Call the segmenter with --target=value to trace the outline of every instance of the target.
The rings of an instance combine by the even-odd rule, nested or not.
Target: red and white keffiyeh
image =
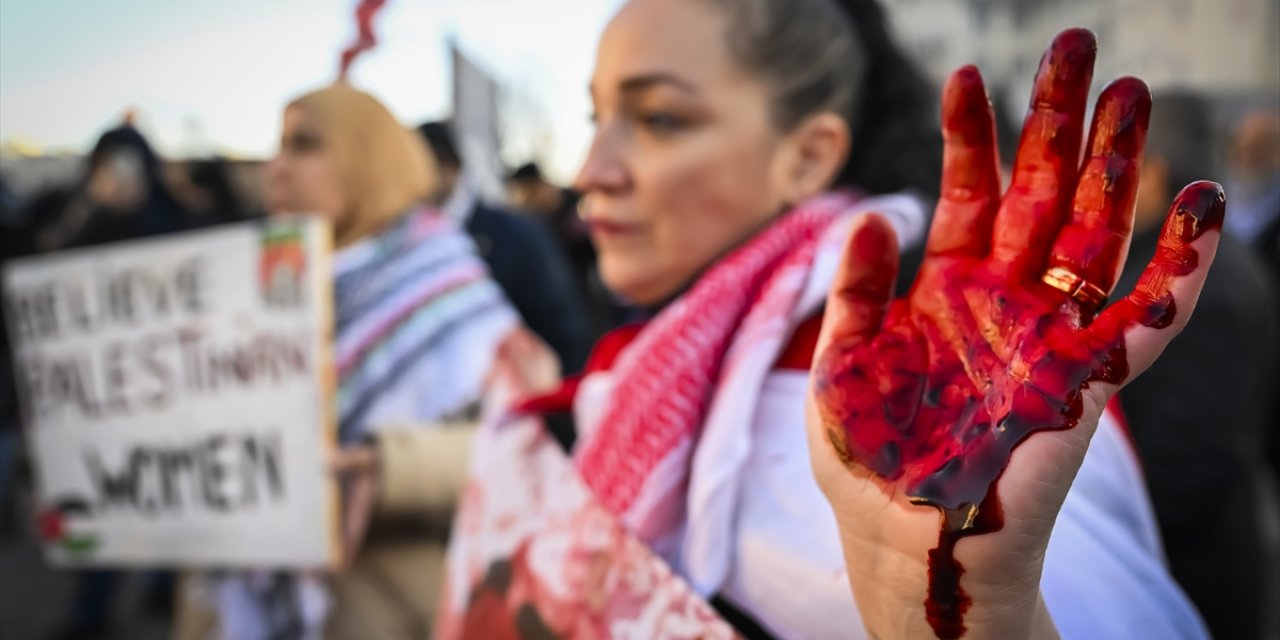
[[[599,345],[585,376],[556,393],[510,406],[510,389],[490,398],[491,419],[476,433],[468,484],[455,521],[436,632],[439,638],[495,637],[531,621],[566,638],[727,638],[735,635],[705,600],[717,593],[782,636],[826,638],[859,637],[858,611],[848,588],[837,532],[825,499],[811,479],[804,434],[802,373],[777,370],[797,328],[818,314],[842,257],[846,234],[856,214],[871,211],[885,215],[907,245],[923,236],[924,217],[910,197],[892,196],[861,200],[824,198],[789,213],[702,275],[697,284],[642,328],[616,332]],[[1201,636],[1201,624],[1160,563],[1158,537],[1133,456],[1107,413],[1058,520],[1047,557],[1042,589],[1066,636],[1096,637],[1119,620],[1131,628],[1158,629],[1162,636]],[[571,461],[546,430],[537,414],[570,408],[577,419],[579,448]],[[1089,558],[1089,571],[1079,571],[1081,558]]]
[[[733,635],[703,599],[723,585],[732,564],[733,515],[744,466],[751,449],[751,428],[765,381],[797,325],[818,311],[829,283],[828,275],[841,257],[844,235],[856,213],[874,210],[883,213],[908,242],[923,235],[923,215],[915,198],[894,196],[861,200],[849,194],[833,194],[808,202],[787,213],[703,273],[692,287],[641,328],[614,334],[593,355],[587,375],[552,394],[511,404],[513,389],[499,383],[490,392],[485,419],[473,442],[468,481],[455,518],[436,633],[441,638],[470,637],[495,624],[505,629],[534,614],[540,624],[575,637],[728,637]],[[538,413],[571,408],[577,418],[579,449],[568,459],[541,423]],[[799,413],[794,428],[804,433]],[[493,576],[514,576],[495,584]]]
[[[733,364],[732,346],[751,342],[753,333],[783,334],[808,275],[820,236],[841,213],[849,211],[856,201],[851,195],[834,193],[809,201],[789,212],[711,268],[689,290],[652,320],[619,358],[611,371],[615,390],[604,409],[597,428],[588,432],[575,452],[576,467],[603,505],[661,554],[684,519],[693,452],[722,372]]]

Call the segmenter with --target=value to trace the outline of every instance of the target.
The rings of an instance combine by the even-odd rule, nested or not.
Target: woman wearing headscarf
[[[424,204],[436,172],[422,143],[371,96],[343,85],[306,94],[286,106],[280,151],[267,167],[267,205],[272,214],[309,213],[330,221],[334,235],[335,340],[339,453],[335,465],[339,474],[377,459],[377,473],[357,474],[343,484],[349,513],[358,515],[343,523],[344,568],[326,578],[256,571],[203,582],[203,603],[217,612],[216,620],[185,620],[183,637],[201,627],[230,639],[422,637],[429,628],[443,546],[471,435],[465,421],[473,415],[500,340],[517,326],[517,316],[488,273],[468,237],[452,221]]]

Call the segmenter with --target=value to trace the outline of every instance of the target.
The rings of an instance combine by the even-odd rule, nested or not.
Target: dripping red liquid
[[[999,274],[962,260],[923,268],[911,297],[890,304],[880,334],[864,345],[828,348],[816,363],[815,376],[819,408],[836,451],[847,464],[868,468],[885,480],[898,484],[915,503],[933,506],[942,514],[938,546],[928,553],[929,583],[925,608],[928,621],[938,638],[961,638],[965,633],[964,615],[973,603],[960,584],[965,571],[954,552],[962,538],[1000,530],[1005,523],[995,487],[1015,447],[1034,431],[1074,428],[1083,412],[1082,390],[1091,382],[1122,383],[1130,373],[1124,333],[1134,327],[1168,328],[1178,314],[1170,289],[1174,280],[1195,270],[1200,258],[1190,244],[1209,230],[1221,227],[1225,203],[1218,186],[1199,182],[1182,192],[1164,227],[1160,248],[1136,290],[1098,317],[1047,286],[1012,283]],[[995,330],[1004,327],[1026,327],[1010,336]],[[916,290],[931,292],[916,299]]]

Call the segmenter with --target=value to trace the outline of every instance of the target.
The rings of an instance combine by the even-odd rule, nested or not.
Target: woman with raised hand
[[[1136,458],[1107,402],[1119,387],[1150,365],[1189,315],[1212,257],[1224,199],[1216,184],[1194,184],[1175,201],[1159,254],[1136,290],[1099,316],[1126,249],[1151,97],[1140,80],[1120,79],[1103,91],[1088,138],[1082,126],[1097,46],[1091,33],[1073,29],[1052,41],[1038,73],[1010,190],[1001,193],[990,105],[976,69],[958,70],[944,89],[942,190],[921,269],[906,298],[892,301],[899,247],[914,218],[880,197],[872,178],[921,167],[884,134],[911,130],[912,103],[900,101],[885,71],[896,59],[876,2],[867,0],[631,0],[617,13],[601,40],[591,85],[597,131],[578,180],[605,283],[650,316],[599,341],[583,377],[539,395],[535,348],[499,361],[494,417],[480,431],[451,545],[439,637],[954,637],[1193,638],[1206,635],[1198,616],[1167,573]],[[548,436],[542,420],[559,412],[574,416],[575,431]]]
[[[439,637],[1052,637],[1203,637],[1203,624],[1165,569],[1137,461],[1106,401],[1150,364],[1191,312],[1220,232],[1223,193],[1212,183],[1192,185],[1175,201],[1158,254],[1137,288],[1100,316],[1128,242],[1150,99],[1146,85],[1126,77],[1103,90],[1088,137],[1083,124],[1097,42],[1085,31],[1066,31],[1052,42],[1039,69],[1009,190],[1001,193],[990,104],[976,69],[962,68],[948,81],[942,103],[943,163],[941,194],[918,276],[905,299],[892,301],[897,255],[914,217],[881,196],[878,178],[906,174],[926,156],[904,154],[916,111],[891,84],[897,56],[873,0],[630,0],[602,36],[591,85],[597,131],[578,180],[604,280],[620,297],[649,310],[649,319],[601,339],[583,376],[542,395],[534,347],[499,358],[498,413],[479,431],[452,541]],[[544,418],[571,412],[576,429],[547,434]]]

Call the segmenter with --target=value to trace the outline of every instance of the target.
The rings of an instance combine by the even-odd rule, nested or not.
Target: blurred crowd
[[[0,178],[0,261],[135,239],[160,236],[260,218],[268,214],[263,186],[268,166],[260,162],[239,162],[217,157],[170,160],[159,157],[142,133],[127,121],[104,132],[86,157],[74,181],[41,185],[36,191],[18,195]],[[426,122],[415,130],[431,155],[440,182],[422,201],[462,221],[479,255],[526,325],[554,349],[567,374],[580,368],[594,339],[626,318],[626,308],[606,291],[595,272],[595,254],[586,230],[577,213],[579,197],[572,189],[548,182],[535,161],[512,168],[505,178],[506,199],[495,202],[482,201],[465,179],[460,154],[449,122]],[[8,334],[0,331],[0,522],[5,542],[15,545],[32,534],[25,495],[30,489],[30,470],[25,464],[19,425],[19,407]],[[124,576],[116,571],[88,571],[76,577],[62,618],[65,622],[48,637],[101,637],[111,629],[117,591],[125,590]],[[173,575],[161,571],[140,576],[138,614],[166,619],[173,615]],[[13,595],[13,586],[26,579],[12,550],[6,561],[0,591]],[[8,627],[28,629],[19,618],[28,614],[9,608],[0,624],[0,637],[8,638]]]
[[[1225,184],[1228,204],[1224,239],[1192,321],[1153,369],[1122,392],[1121,404],[1148,483],[1172,572],[1220,638],[1243,638],[1262,626],[1239,626],[1244,619],[1266,620],[1280,600],[1280,483],[1280,253],[1280,113],[1273,107],[1245,113],[1222,132],[1207,97],[1182,90],[1156,93],[1129,257],[1117,291],[1128,291],[1156,250],[1157,233],[1167,206],[1180,187],[1198,178],[1213,178]],[[107,130],[85,156],[75,180],[17,194],[0,178],[0,261],[257,219],[273,208],[270,191],[292,191],[294,209],[329,207],[319,184],[306,181],[307,129],[292,129],[287,117],[280,158],[268,163],[232,161],[220,158],[163,159],[140,131],[127,121]],[[520,320],[556,352],[564,374],[581,370],[597,337],[644,312],[611,295],[600,279],[591,237],[578,215],[579,195],[571,186],[554,184],[533,161],[508,169],[504,200],[485,199],[470,183],[449,122],[440,120],[411,128],[431,157],[432,181],[378,215],[393,216],[420,206],[457,220]],[[63,610],[58,627],[40,630],[49,638],[131,637],[130,617],[112,605],[113,592],[130,579],[144,584],[143,614],[168,621],[173,615],[174,576],[163,573],[135,576],[96,570],[77,574],[69,601],[44,603]],[[14,560],[14,550],[30,539],[29,471],[24,467],[18,401],[7,334],[0,335],[0,532],[6,552],[0,591],[20,590],[32,565]],[[0,637],[11,638],[6,629],[23,613],[9,607],[0,623]],[[349,245],[369,235],[356,232],[345,243]]]

